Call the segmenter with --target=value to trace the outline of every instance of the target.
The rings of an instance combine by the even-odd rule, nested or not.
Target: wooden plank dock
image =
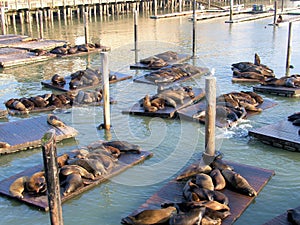
[[[195,118],[194,115],[199,112],[207,110],[206,109],[206,102],[202,101],[192,105],[184,108],[177,111],[177,115],[179,119],[183,119],[191,121],[199,122],[200,123],[205,124],[205,118]],[[257,107],[260,108],[264,110],[272,107],[276,105],[277,103],[269,99],[264,99],[264,102]],[[216,122],[216,126],[222,128],[235,126],[239,121],[236,121],[232,123],[226,122],[225,123],[217,119]],[[254,115],[261,113],[262,112],[258,112],[248,111],[246,117],[248,118]]]
[[[8,143],[11,147],[4,148],[0,148],[0,154],[6,154],[37,147],[41,146],[41,139],[45,132],[46,132],[50,129],[55,129],[56,133],[56,141],[61,141],[64,139],[72,138],[78,134],[77,130],[69,126],[63,127],[55,127],[47,123],[47,114],[42,116],[28,119],[24,119],[16,121],[10,122],[0,123],[0,141]]]
[[[232,78],[232,82],[235,83],[257,83],[261,82],[260,80],[256,79],[244,78],[240,78],[233,76]]]
[[[246,15],[244,14],[240,16],[237,17],[239,18],[233,18],[235,19],[225,21],[225,23],[236,23],[248,21],[254,20],[261,19],[269,17],[274,16],[274,13],[264,12],[260,12],[262,13],[254,13],[256,14],[247,13]]]
[[[144,108],[142,107],[140,102],[137,103],[133,105],[130,109],[126,110],[123,110],[122,113],[126,114],[130,114],[137,115],[154,117],[169,118],[173,118],[175,115],[176,111],[182,108],[186,107],[194,102],[197,102],[202,99],[205,95],[205,94],[204,90],[200,88],[195,88],[197,89],[193,89],[195,93],[195,97],[193,98],[189,98],[184,100],[184,104],[180,105],[179,104],[177,108],[174,108],[170,106],[165,106],[165,108],[157,110],[156,112],[145,112]]]
[[[168,66],[169,65],[180,63],[181,63],[191,58],[191,55],[185,54],[177,54],[177,59],[169,60],[165,60]],[[130,69],[134,69],[151,70],[156,70],[161,68],[163,67],[150,67],[146,64],[140,63],[142,62],[138,62],[130,66]],[[166,52],[158,54],[153,56],[156,57],[160,58],[159,55],[166,53],[168,52]]]
[[[89,89],[99,87],[99,85],[101,82],[101,77],[97,77],[99,78],[99,83],[95,84],[96,85],[82,86],[81,87],[74,89],[70,89],[69,84],[71,80],[71,78],[70,76],[66,76],[65,79],[66,80],[66,84],[62,86],[57,85],[53,84],[51,80],[47,80],[41,81],[41,84],[45,87],[65,92],[77,90]],[[123,73],[111,71],[110,70],[109,75],[115,75],[117,79],[109,81],[110,84],[125,80],[133,78],[132,77],[132,75],[128,75]]]
[[[142,150],[140,154],[128,153],[123,154],[119,157],[117,165],[113,169],[109,174],[102,176],[98,179],[93,181],[89,180],[88,184],[78,189],[73,192],[66,195],[66,196],[62,195],[61,200],[62,203],[66,202],[66,201],[75,197],[85,192],[106,181],[110,178],[119,174],[127,169],[144,161],[154,155],[150,152]],[[36,172],[41,171],[44,167],[41,165],[37,165],[22,172],[0,181],[0,194],[14,199],[22,202],[36,207],[45,211],[49,210],[48,200],[47,195],[43,195],[33,196],[25,193],[23,199],[14,198],[9,192],[9,188],[13,181],[18,178],[22,176],[30,176]],[[61,186],[61,193],[63,192],[63,188]]]
[[[188,76],[182,76],[180,79],[172,81],[173,82],[157,82],[150,80],[146,78],[147,75],[151,75],[149,73],[133,79],[134,82],[141,83],[149,84],[154,85],[164,85],[173,84],[179,82],[185,81],[192,78],[199,76],[201,76],[206,75],[210,73],[210,71],[208,68],[202,67],[196,67],[199,71],[195,73]],[[161,70],[165,69],[163,68],[159,70],[157,71],[159,72]],[[172,74],[175,75],[177,74]],[[178,65],[180,65],[179,63]],[[167,68],[166,66],[165,68]]]
[[[130,215],[134,215],[144,209],[154,209],[161,208],[161,204],[167,202],[180,202],[184,201],[182,190],[186,182],[172,180],[164,186],[152,196],[134,212]],[[225,162],[229,164],[227,165],[233,166],[234,170],[235,171],[243,176],[256,191],[259,195],[259,193],[268,182],[275,173],[273,170],[269,170],[241,164],[232,162]],[[231,215],[226,218],[222,221],[222,225],[229,225],[234,223],[241,215],[254,200],[255,198],[240,194],[232,191],[227,188],[223,189],[225,190],[221,190],[229,199],[229,206]]]
[[[265,86],[267,85],[259,85],[253,87],[253,91],[258,92],[269,94],[282,96],[287,97],[299,97],[300,95],[300,86],[299,88],[285,87]]]
[[[291,121],[284,120],[274,124],[272,124],[264,126],[260,128],[249,130],[249,135],[256,138],[266,144],[271,145],[275,147],[280,148],[291,151],[296,151],[300,152],[300,137],[298,133],[300,129],[300,127],[298,126],[293,125]]]
[[[286,212],[282,214],[275,217],[269,221],[263,224],[264,225],[292,225],[292,223],[288,221],[288,217],[287,217],[288,215],[287,210]],[[299,211],[300,209],[300,205],[299,207],[295,208],[295,210]]]
[[[187,11],[178,12],[170,13],[158,15],[151,15],[150,18],[153,19],[171,18],[174,17],[186,16],[194,14],[193,13],[193,11],[191,10]],[[202,13],[205,11],[203,10],[195,10],[196,13]]]

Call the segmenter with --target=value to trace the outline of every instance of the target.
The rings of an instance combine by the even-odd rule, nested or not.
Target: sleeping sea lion
[[[65,187],[63,194],[65,196],[70,193],[73,192],[79,188],[84,186],[84,184],[81,175],[76,173],[72,173],[70,174],[69,174],[65,180],[65,181],[62,182],[62,186],[66,186]]]
[[[293,224],[294,225],[300,225],[300,211],[297,209],[288,209],[287,212],[287,220]]]
[[[211,177],[214,185],[214,190],[221,190],[225,188],[226,184],[225,178],[223,176],[220,170],[216,168],[217,169],[212,170],[210,174]]]
[[[205,216],[206,214],[209,218],[214,219],[219,219],[223,220],[224,219],[230,215],[231,215],[230,211],[229,210],[221,211],[212,210],[212,209],[207,207],[206,209]]]
[[[104,166],[102,164],[102,168],[100,163],[96,163],[98,164],[97,166],[95,165],[96,161],[87,159],[82,159],[79,158],[71,160],[68,161],[69,165],[77,165],[83,167],[85,169],[90,173],[91,173],[96,177],[103,174],[104,173],[106,173]]]
[[[47,118],[47,122],[51,125],[57,127],[66,127],[66,126],[58,117],[53,114],[48,114]]]
[[[35,107],[42,108],[46,107],[47,106],[49,102],[46,100],[41,96],[37,96],[33,97],[30,97],[29,100],[33,102],[35,106]]]
[[[295,112],[297,113],[294,113],[288,116],[288,121],[293,121],[297,119],[300,119],[300,112]]]
[[[172,206],[176,208],[177,209],[177,213],[183,212],[187,212],[194,208],[201,207],[202,205],[201,203],[197,202],[165,202],[161,204],[161,208],[166,208],[170,206]]]
[[[225,169],[221,171],[228,185],[235,190],[241,193],[249,196],[252,197],[257,195],[256,191],[254,189],[243,176],[240,175],[240,174],[228,169]]]
[[[108,142],[104,142],[103,144],[106,148],[106,146],[110,146],[114,147],[118,149],[122,152],[131,152],[139,154],[141,153],[141,147],[139,145],[128,143],[130,142],[124,141],[110,141]]]
[[[58,168],[59,166],[60,168],[66,165],[69,158],[69,155],[66,153],[62,155],[57,157]]]
[[[95,178],[93,174],[88,172],[87,170],[80,166],[76,165],[67,165],[63,166],[60,170],[60,175],[67,176],[73,173],[76,173],[80,175],[81,177],[89,179],[94,180]]]
[[[176,208],[172,206],[168,206],[170,207],[159,209],[146,209],[133,216],[128,216],[124,218],[121,219],[122,224],[141,225],[161,224],[167,222],[174,213],[176,213]]]
[[[188,168],[184,171],[178,176],[177,176],[176,180],[180,180],[194,176],[199,173],[208,173],[213,169],[208,165],[202,165],[198,164],[194,164]]]
[[[196,175],[195,182],[198,187],[203,188],[210,190],[214,190],[214,185],[211,177],[208,175],[204,173],[200,173]]]
[[[28,182],[29,178],[28,176],[23,176],[17,179],[10,185],[9,190],[10,194],[14,197],[22,199],[24,197],[23,194],[23,193],[25,189],[25,183]]]
[[[28,109],[26,108],[24,104],[17,100],[15,100],[14,102],[13,100],[12,107],[14,109],[20,111],[28,111]]]
[[[292,125],[299,126],[300,126],[300,119],[297,119],[292,122],[294,124]]]
[[[147,95],[143,98],[143,102],[142,105],[146,113],[147,112],[155,112],[159,109],[156,107],[151,105],[150,99],[149,95]]]
[[[65,78],[57,74],[56,74],[52,76],[51,80],[52,84],[60,86],[62,86],[66,84],[66,82]]]
[[[47,189],[46,181],[45,177],[45,173],[44,171],[40,171],[33,174],[25,184],[26,190],[26,191],[31,192],[36,194],[39,193],[45,193]]]
[[[218,169],[221,171],[226,169],[231,170],[235,169],[231,166],[227,164],[223,161],[221,157],[216,157],[215,159],[210,165],[213,169],[217,168]]]
[[[170,219],[169,221],[169,225],[188,225],[201,224],[201,221],[205,214],[206,208],[205,206],[199,206],[201,207],[194,208],[187,212],[178,214],[173,214]]]
[[[35,107],[33,102],[26,98],[22,98],[21,97],[20,102],[29,110],[35,109],[33,108]]]
[[[157,108],[158,109],[163,109],[165,105],[165,100],[162,98],[155,98],[151,100],[151,105]]]
[[[208,216],[204,216],[201,221],[201,225],[220,225],[222,224],[222,220],[219,218],[215,219],[211,218]]]
[[[206,201],[200,201],[200,203],[204,205],[208,208],[213,209],[211,210],[222,211],[230,211],[230,210],[229,206],[226,205],[218,202],[216,201],[208,201],[204,200]]]
[[[77,46],[73,46],[68,49],[68,54],[74,54],[78,52],[78,47]]]

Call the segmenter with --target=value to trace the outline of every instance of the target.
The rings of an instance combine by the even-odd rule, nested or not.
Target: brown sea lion
[[[151,105],[157,108],[158,109],[163,109],[165,106],[165,100],[162,98],[155,98],[151,100]]]
[[[300,225],[300,213],[299,209],[288,209],[287,212],[287,220],[293,224],[291,225]]]
[[[35,106],[35,107],[42,108],[47,107],[47,106],[49,102],[50,101],[45,100],[42,96],[36,96],[34,97],[30,97],[29,100],[33,102]]]
[[[258,104],[262,104],[264,101],[262,97],[256,93],[252,91],[242,91],[242,93],[245,93],[249,95],[253,98],[255,99],[255,100]]]
[[[194,208],[187,212],[178,214],[173,214],[170,219],[169,221],[169,225],[189,225],[200,224],[203,217],[204,217],[206,208],[205,206],[201,206],[201,207]]]
[[[26,98],[22,98],[21,97],[20,102],[29,110],[35,109],[33,108],[35,107],[33,102]]]
[[[170,207],[159,209],[146,209],[140,212],[133,216],[128,216],[124,218],[121,219],[122,224],[139,225],[143,225],[160,224],[164,223],[168,221],[172,215],[172,214],[176,213],[176,208],[172,206],[168,206]]]
[[[28,183],[29,177],[27,176],[23,176],[17,179],[10,185],[9,190],[10,194],[14,197],[22,199],[23,197],[24,199],[23,193],[25,189],[25,185],[27,181]]]
[[[242,194],[248,195],[248,196],[252,197],[257,195],[257,193],[254,189],[248,182],[245,178],[238,173],[228,169],[221,170],[227,184],[232,188]]]
[[[35,194],[40,193],[45,193],[47,189],[45,176],[45,172],[44,171],[40,171],[33,174],[25,184],[26,190],[26,191],[31,192]]]
[[[88,171],[88,172],[93,174],[96,177],[102,175],[103,172],[106,172],[104,167],[103,164],[101,168],[100,168],[102,171],[99,170],[100,165],[99,163],[98,168],[95,164],[95,161],[87,159],[82,159],[79,158],[71,160],[68,161],[69,165],[77,165],[82,167]]]
[[[205,215],[206,215],[210,218],[215,219],[219,219],[223,220],[224,219],[230,215],[231,215],[230,211],[229,210],[221,211],[212,210],[212,209],[207,207],[206,210]]]
[[[225,188],[226,184],[225,178],[223,176],[220,170],[216,168],[217,169],[212,170],[210,174],[211,177],[214,185],[214,190],[221,190]]]
[[[222,224],[222,220],[220,218],[214,219],[207,216],[204,216],[201,221],[201,225],[220,225]]]
[[[18,100],[15,100],[12,104],[13,109],[20,111],[28,111],[28,110],[23,103]]]
[[[59,166],[60,168],[67,164],[68,159],[70,158],[68,154],[66,153],[62,155],[57,157],[58,168]]]
[[[68,49],[68,54],[74,54],[78,52],[78,47],[77,46],[73,46]]]
[[[208,201],[204,200],[206,201],[200,201],[200,203],[204,205],[208,208],[213,209],[211,210],[222,211],[228,211],[230,210],[229,206],[226,205],[218,202],[216,201]]]
[[[184,171],[178,176],[177,176],[176,180],[180,180],[192,177],[193,176],[194,176],[199,173],[208,173],[213,169],[208,165],[203,165],[197,164],[193,164]]]
[[[140,154],[142,149],[141,148],[139,145],[128,143],[130,142],[124,141],[110,141],[108,142],[104,142],[103,145],[106,146],[110,146],[114,147],[118,149],[122,152],[131,152],[135,153]]]
[[[201,207],[202,205],[202,204],[198,202],[194,202],[190,201],[191,202],[163,202],[161,205],[162,208],[166,208],[170,206],[172,206],[176,208],[177,209],[177,213],[183,212],[187,212],[194,208]]]
[[[67,177],[62,183],[61,185],[65,187],[64,190],[63,195],[65,196],[70,193],[73,192],[79,188],[84,186],[84,184],[81,175],[76,173],[72,173],[67,176]]]
[[[87,170],[80,166],[76,165],[67,165],[63,166],[60,170],[60,175],[67,176],[73,173],[76,173],[80,175],[81,177],[89,179],[94,180],[95,178],[93,174],[88,172]]]
[[[57,127],[66,127],[66,126],[56,115],[52,114],[48,114],[47,118],[47,122],[51,125]]]
[[[145,111],[146,112],[155,112],[159,109],[156,107],[151,105],[151,103],[149,95],[147,95],[143,98],[143,102],[142,104]]]
[[[214,190],[214,185],[211,177],[208,175],[204,173],[200,173],[196,175],[195,182],[198,187],[203,188],[210,190]]]
[[[210,165],[213,169],[217,169],[216,168],[220,170],[221,171],[225,169],[233,170],[234,168],[223,161],[221,157],[216,157],[212,163]]]
[[[11,145],[6,142],[4,142],[0,141],[0,149],[3,148],[7,148],[11,146]]]
[[[57,74],[56,74],[52,76],[51,80],[52,84],[60,86],[64,86],[66,83],[66,82],[65,78]]]

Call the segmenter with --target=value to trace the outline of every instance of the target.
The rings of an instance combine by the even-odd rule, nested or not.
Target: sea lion
[[[28,110],[23,103],[18,100],[14,100],[16,101],[13,101],[11,106],[13,110],[14,109],[20,111],[28,111]]]
[[[197,202],[165,202],[161,204],[162,209],[163,208],[166,208],[170,206],[172,206],[176,208],[177,209],[177,213],[185,212],[189,212],[190,210],[194,208],[201,207],[202,205],[201,203]]]
[[[26,190],[26,191],[31,192],[35,194],[41,193],[45,193],[47,189],[46,181],[45,177],[45,173],[44,171],[40,171],[33,174],[25,184]]]
[[[203,165],[197,164],[193,164],[184,171],[179,175],[177,176],[176,180],[180,180],[192,177],[199,173],[208,173],[213,169],[208,165]]]
[[[117,76],[114,74],[110,75],[109,76],[109,81],[112,81],[117,80]]]
[[[52,84],[60,86],[64,86],[66,83],[66,82],[65,78],[57,74],[56,74],[52,76],[51,80]]]
[[[36,56],[42,56],[47,54],[49,52],[47,50],[41,49],[34,49],[33,52],[34,52]]]
[[[11,145],[6,142],[4,142],[0,141],[0,149],[5,148],[7,148],[11,146]]]
[[[195,178],[195,182],[198,187],[203,188],[210,190],[214,190],[214,185],[211,177],[208,175],[204,173],[201,173],[197,174]]]
[[[212,209],[207,207],[206,209],[205,216],[206,214],[209,218],[214,219],[219,219],[223,220],[224,219],[230,215],[231,215],[230,211],[229,210],[221,211],[212,210]]]
[[[106,146],[110,146],[114,147],[118,149],[122,152],[131,152],[139,154],[141,153],[141,147],[139,145],[128,143],[130,142],[124,141],[110,141],[108,142],[104,142],[103,144],[106,148]]]
[[[87,159],[82,159],[78,158],[76,159],[70,160],[68,161],[69,165],[77,165],[82,167],[88,171],[88,172],[93,174],[96,177],[106,173],[105,169],[102,163],[102,168],[100,163],[96,163],[98,164],[97,166],[95,165],[96,161]]]
[[[25,189],[25,183],[28,182],[29,178],[28,176],[23,176],[17,179],[10,185],[9,190],[10,194],[14,197],[22,199],[23,197],[24,199],[23,193]]]
[[[221,190],[225,188],[226,184],[225,178],[223,176],[220,170],[216,168],[217,169],[212,170],[210,173],[210,175],[212,179],[214,186],[214,190]]]
[[[157,108],[158,109],[163,109],[165,106],[165,100],[162,98],[155,98],[151,100],[151,105]]]
[[[255,54],[254,59],[254,64],[258,66],[261,64],[261,61],[259,56],[256,52]]]
[[[54,106],[58,107],[56,108],[61,108],[63,105],[62,101],[56,96],[58,95],[52,94],[50,98],[48,99],[49,101],[49,105]]]
[[[74,54],[78,52],[78,47],[76,46],[71,46],[73,47],[69,46],[71,47],[68,49],[68,54]]]
[[[299,119],[300,119],[300,112],[295,112],[297,113],[294,113],[288,116],[288,121],[293,121]]]
[[[212,163],[210,165],[213,169],[217,169],[216,168],[220,170],[221,171],[226,169],[231,170],[235,169],[234,168],[223,161],[221,157],[216,157]]]
[[[220,225],[222,224],[222,220],[220,218],[214,219],[207,216],[204,216],[201,221],[201,225]]]
[[[287,212],[287,220],[293,224],[294,225],[300,225],[300,213],[299,209],[288,209]]]
[[[297,119],[292,122],[294,124],[292,125],[299,126],[300,126],[300,119]]]
[[[204,200],[206,201],[200,201],[200,203],[206,206],[206,207],[216,211],[230,211],[230,210],[229,206],[226,205],[218,202],[216,201],[210,201]]]
[[[242,194],[248,195],[248,196],[252,197],[257,195],[257,193],[254,189],[248,182],[245,178],[238,173],[228,169],[224,169],[223,171],[222,169],[222,173],[226,181],[226,182],[229,186],[230,187]]]
[[[58,168],[59,166],[60,168],[68,164],[67,163],[67,162],[70,157],[68,157],[70,156],[66,153],[62,155],[57,157]]]
[[[176,208],[172,206],[168,206],[170,207],[159,209],[146,209],[140,212],[135,215],[126,217],[121,219],[122,224],[139,225],[143,225],[160,224],[164,223],[168,221],[172,215],[172,214],[176,213]]]
[[[48,105],[49,101],[45,100],[42,96],[37,96],[33,97],[30,97],[29,100],[33,102],[35,106],[35,107],[42,108],[46,107]]]
[[[60,55],[64,55],[68,54],[68,46],[66,43],[65,45],[56,47],[49,52],[51,53]]]
[[[34,108],[35,107],[33,102],[26,98],[21,98],[20,101],[28,110],[33,110]]]
[[[47,118],[47,122],[51,125],[57,127],[66,127],[66,126],[56,115],[52,114],[48,114]]]
[[[77,173],[72,173],[67,176],[67,177],[62,183],[62,184],[60,185],[65,186],[63,194],[65,196],[70,193],[73,192],[79,188],[84,186],[84,184],[81,175]]]
[[[149,95],[147,95],[143,98],[143,102],[142,105],[146,113],[147,112],[155,112],[159,109],[156,107],[151,105],[150,99]]]
[[[80,175],[81,177],[89,179],[94,180],[95,178],[93,174],[88,172],[87,170],[80,166],[76,165],[66,165],[61,168],[59,173],[61,174],[59,175],[67,176],[73,173],[76,173]]]
[[[178,214],[173,214],[170,219],[169,221],[169,225],[189,225],[200,224],[202,219],[203,218],[205,214],[206,208],[205,206],[199,206],[201,207],[194,208],[187,212]]]
[[[255,99],[255,100],[258,104],[262,104],[264,101],[262,97],[256,93],[252,91],[243,91],[241,92],[249,95],[254,99]]]

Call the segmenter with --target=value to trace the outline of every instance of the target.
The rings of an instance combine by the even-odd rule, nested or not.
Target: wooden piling
[[[6,35],[6,29],[5,16],[5,12],[4,7],[1,7],[0,11],[1,9],[1,20],[2,34],[5,35]]]
[[[134,43],[135,59],[135,63],[139,62],[138,61],[138,13],[136,9],[134,12]]]
[[[84,29],[85,39],[85,43],[86,45],[89,41],[89,34],[88,19],[88,13],[86,12],[84,12],[83,18],[84,24]]]
[[[232,22],[233,18],[233,0],[230,0],[230,10],[229,21]]]
[[[62,209],[61,204],[60,188],[58,172],[56,141],[55,129],[52,129],[45,133],[41,140],[42,144],[43,159],[46,179],[48,196],[48,200],[50,216],[50,220],[52,225],[63,225]]]
[[[157,0],[155,0],[153,1],[154,7],[154,16],[158,15],[157,14]]]
[[[39,31],[40,35],[40,39],[43,39],[43,12],[41,11],[39,11],[39,19],[40,27],[39,25],[40,31],[39,29],[40,33]]]
[[[101,52],[101,54],[102,68],[101,68],[103,79],[102,77],[103,95],[103,106],[104,124],[104,129],[106,130],[110,130],[110,110],[109,91],[109,71],[108,52]]]
[[[206,105],[205,120],[205,151],[203,155],[203,160],[208,166],[211,162],[210,161],[215,155],[215,129],[216,107],[216,78],[212,76],[208,76],[205,80]]]
[[[290,74],[290,67],[291,51],[291,47],[292,31],[292,22],[289,22],[288,36],[287,51],[286,67],[286,74],[284,75],[289,76]]]
[[[273,24],[276,24],[277,16],[277,1],[274,1],[274,13]]]
[[[196,19],[197,21],[196,16],[196,0],[193,0],[193,22],[192,37],[192,57],[195,58],[196,56],[196,39],[195,41],[196,37]]]
[[[14,34],[17,34],[16,21],[16,17],[15,13],[12,14],[12,18],[13,24]]]

